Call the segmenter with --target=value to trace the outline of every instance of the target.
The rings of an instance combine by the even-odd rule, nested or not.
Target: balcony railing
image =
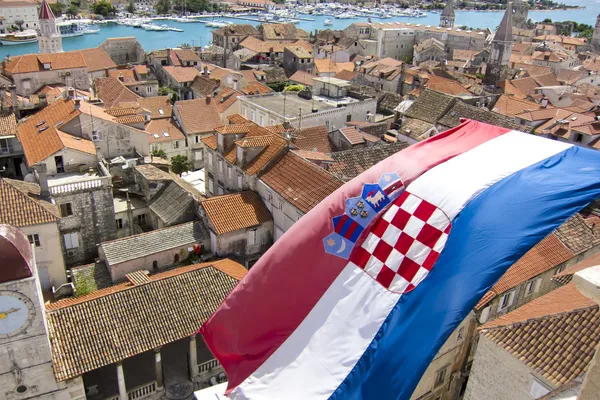
[[[204,362],[198,365],[198,372],[200,373],[204,372],[208,372],[220,366],[220,365],[217,359],[213,359],[206,362]]]
[[[157,381],[152,381],[152,382],[141,385],[129,391],[128,392],[128,399],[131,400],[142,399],[156,392],[157,390]]]
[[[128,398],[130,400],[134,400],[143,399],[157,392],[157,381],[153,381],[148,383],[138,386],[132,389],[127,392]],[[103,400],[119,400],[120,396],[118,394],[106,398]]]

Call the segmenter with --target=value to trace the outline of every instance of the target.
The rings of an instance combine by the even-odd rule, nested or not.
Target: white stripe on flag
[[[425,199],[443,210],[452,221],[465,206],[469,202],[483,191],[504,178],[518,171],[565,150],[573,145],[567,143],[546,139],[516,131],[512,131],[482,144],[477,147],[454,158],[426,172],[409,186],[407,190],[412,193]]]
[[[401,294],[389,292],[363,271],[349,263],[290,337],[245,381],[229,395],[234,399],[268,399],[279,398],[284,394],[285,399],[327,399],[351,371],[371,342]],[[537,137],[519,132],[510,132],[487,142],[432,169],[418,178],[408,187],[408,191],[419,196],[443,209],[452,221],[471,199],[495,183],[512,174],[567,149],[570,145]]]

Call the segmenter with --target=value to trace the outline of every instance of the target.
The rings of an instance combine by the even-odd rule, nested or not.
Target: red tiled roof
[[[207,99],[194,99],[190,100],[179,101],[174,104],[176,108],[183,128],[187,134],[209,133],[213,131],[222,124],[219,117],[218,105],[215,100]]]
[[[551,279],[560,284],[565,284],[570,282],[574,274],[584,269],[594,266],[600,265],[600,253],[597,253],[585,259],[557,274]]]
[[[481,309],[497,295],[505,292],[552,268],[557,266],[573,258],[575,255],[552,233],[545,238],[530,250],[514,264],[509,268],[496,284],[492,287],[491,292],[495,295],[490,295],[486,294],[482,300],[481,299],[474,309]]]
[[[481,327],[482,334],[513,355],[521,362],[533,369],[556,386],[562,385],[580,376],[586,372],[594,355],[600,336],[600,314],[597,304],[591,299],[581,294],[573,282],[538,298],[513,311],[490,322]]]
[[[243,192],[213,197],[202,201],[200,203],[217,235],[257,226],[272,219],[271,215],[258,194],[252,191],[245,191]]]
[[[61,99],[49,105],[20,124],[18,126],[17,136],[23,147],[24,152],[28,165],[31,166],[45,159],[65,147],[65,145],[58,134],[56,124],[60,122],[65,123],[79,115],[80,111],[75,109],[73,100]]]
[[[297,155],[290,152],[288,153],[265,173],[261,176],[261,180],[289,202],[300,210],[305,213],[309,211],[330,194],[341,186],[343,183],[323,169]]]
[[[235,103],[238,97],[243,96],[243,93],[240,92],[226,86],[214,99],[218,112],[222,113]]]

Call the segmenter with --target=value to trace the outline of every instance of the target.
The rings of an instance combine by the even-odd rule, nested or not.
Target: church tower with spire
[[[594,48],[599,49],[600,49],[600,13],[597,17],[595,26],[593,34],[591,43]]]
[[[512,52],[513,44],[513,38],[512,31],[513,23],[512,18],[513,12],[512,3],[509,2],[501,22],[495,34],[491,44],[491,52],[490,59],[486,67],[486,72],[483,81],[483,85],[495,86],[500,81],[506,78],[506,73],[509,68],[509,63]]]
[[[529,5],[526,0],[515,0],[513,3],[513,27],[521,29],[526,29],[527,27],[528,15]]]
[[[447,0],[447,3],[440,16],[440,27],[446,28],[450,28],[454,27],[455,19],[455,12],[453,6],[453,0]]]
[[[43,0],[40,10],[39,15],[40,33],[39,31],[38,42],[41,53],[58,53],[63,51],[62,46],[62,39],[56,25],[56,19],[46,0]]]

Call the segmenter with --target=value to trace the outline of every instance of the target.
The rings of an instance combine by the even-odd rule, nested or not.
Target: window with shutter
[[[490,306],[486,306],[481,313],[479,320],[479,322],[483,324],[483,323],[487,322],[489,315],[490,310]]]

